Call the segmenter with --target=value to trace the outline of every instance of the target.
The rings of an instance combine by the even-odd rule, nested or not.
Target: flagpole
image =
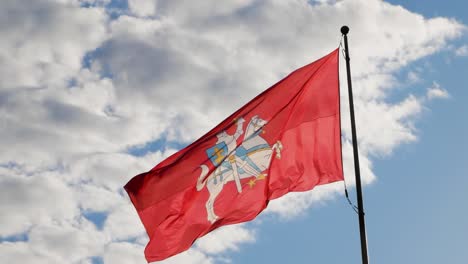
[[[349,31],[349,27],[344,26],[340,29],[344,37],[345,53],[345,57],[347,73],[348,93],[350,108],[351,125],[352,135],[353,151],[355,172],[358,209],[359,223],[360,233],[362,264],[368,264],[367,240],[366,236],[365,221],[365,216],[363,208],[363,202],[361,181],[359,161],[357,140],[355,120],[352,87],[351,78],[350,61],[347,35]]]

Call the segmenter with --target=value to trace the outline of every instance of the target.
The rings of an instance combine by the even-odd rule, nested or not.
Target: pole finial
[[[341,27],[341,33],[345,35],[347,35],[347,34],[349,31],[349,27],[345,25]]]

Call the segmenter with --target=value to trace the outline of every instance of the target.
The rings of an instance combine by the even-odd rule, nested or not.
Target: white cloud
[[[4,20],[0,29],[3,39],[0,49],[1,63],[9,66],[0,68],[1,79],[0,84],[2,89],[9,88],[13,86],[45,86],[53,84],[62,86],[68,77],[72,76],[81,66],[81,60],[85,52],[96,47],[105,39],[106,33],[105,23],[106,17],[103,10],[96,8],[79,8],[75,6],[64,4],[57,4],[51,1],[37,0],[24,1],[20,3],[13,0],[2,1],[1,16]]]
[[[103,259],[104,263],[120,264],[135,263],[147,263],[142,254],[144,247],[140,245],[132,243],[126,242],[115,242],[111,243],[107,246],[103,255]],[[202,253],[193,249],[187,251],[163,261],[155,262],[150,263],[173,264],[183,263],[204,264],[213,264],[213,260]]]
[[[411,83],[419,82],[421,79],[417,72],[413,71],[410,71],[407,76],[408,81]]]
[[[464,45],[462,46],[461,46],[455,50],[455,54],[458,56],[468,56],[468,45]]]
[[[142,224],[135,209],[130,205],[129,201],[125,202],[127,203],[122,203],[120,207],[118,207],[111,212],[108,217],[105,224],[103,232],[115,240],[130,240],[136,238],[140,236],[145,236],[145,232]]]
[[[145,263],[146,261],[141,253],[145,249],[141,245],[125,242],[121,242],[119,243],[112,243],[108,245],[104,253],[103,257],[104,263],[113,263],[117,264],[134,263]]]
[[[128,3],[130,10],[136,14],[138,16],[151,16],[155,14],[156,10],[156,1],[150,0],[129,0]]]
[[[197,248],[207,253],[212,254],[217,254],[227,250],[239,250],[238,245],[242,243],[250,242],[250,243],[255,241],[255,235],[253,231],[247,228],[243,225],[232,225],[213,231],[215,232],[210,233],[201,239],[197,243]]]
[[[29,243],[32,250],[43,256],[45,256],[49,259],[54,259],[66,262],[75,263],[81,260],[86,259],[95,255],[101,254],[103,247],[107,242],[105,237],[102,233],[98,232],[92,223],[83,218],[81,218],[71,223],[44,225],[33,228],[29,235]]]
[[[79,183],[74,186],[75,197],[79,202],[80,207],[85,211],[96,212],[110,212],[123,203],[127,203],[129,201],[122,197],[122,195],[112,190],[107,189],[103,187],[99,187],[94,185],[90,183]]]
[[[24,232],[34,226],[51,223],[52,219],[69,220],[74,218],[79,212],[70,189],[63,181],[53,175],[26,176],[17,174],[10,170],[0,174],[0,233],[1,236],[8,236]]]
[[[43,256],[31,250],[30,243],[20,242],[13,243],[8,242],[0,244],[0,255],[2,256],[2,260],[6,263],[26,263],[49,264],[56,264],[63,263],[62,261]]]
[[[122,188],[122,182],[128,181],[133,176],[150,169],[152,164],[147,159],[143,158],[138,159],[135,157],[127,154],[119,153],[103,153],[101,154],[89,155],[79,159],[76,159],[70,166],[70,173],[67,179],[71,180],[71,176],[76,179],[72,181],[88,181],[96,186],[100,186],[115,192]],[[151,155],[152,159],[157,155]]]
[[[373,154],[390,154],[394,148],[403,143],[411,142],[417,139],[412,123],[413,119],[421,112],[422,106],[421,99],[415,97],[410,95],[405,100],[395,104],[389,104],[377,101],[362,102],[360,105],[356,105],[356,112],[361,113],[357,120],[357,128],[359,132],[361,152]]]
[[[163,261],[155,262],[150,262],[156,264],[156,263],[167,264],[180,264],[184,263],[205,264],[212,264],[217,262],[214,262],[213,258],[209,257],[197,250],[191,249],[189,249],[189,250],[182,253],[169,258]]]
[[[408,95],[399,102],[388,102],[388,95],[400,81],[395,73],[404,66],[444,48],[450,41],[460,35],[464,26],[453,20],[439,17],[428,19],[399,7],[378,0],[326,1],[313,5],[301,0],[259,2],[248,0],[210,1],[129,1],[130,13],[111,20],[104,9],[109,0],[30,1],[26,3],[8,0],[2,2],[0,12],[2,41],[0,45],[0,199],[0,237],[25,233],[29,240],[22,242],[0,242],[0,256],[7,262],[62,263],[89,263],[92,255],[102,256],[105,263],[145,263],[142,253],[147,238],[135,211],[121,188],[133,175],[147,170],[175,150],[168,148],[138,158],[127,153],[129,147],[140,148],[163,137],[168,141],[189,142],[197,138],[247,101],[294,69],[323,55],[335,48],[339,41],[339,29],[345,21],[352,28],[349,34],[363,181],[366,185],[377,179],[372,170],[371,156],[388,155],[401,144],[418,140],[413,122],[429,99],[446,97],[449,93],[435,84],[429,89],[425,98]],[[195,248],[169,259],[163,263],[213,263],[218,260],[210,255],[238,249],[240,244],[255,242],[255,233],[245,225],[224,228],[200,240]],[[318,187],[315,191],[288,195],[271,203],[267,213],[291,217],[342,192],[342,183]],[[354,184],[351,151],[346,89],[343,84],[342,91],[345,172],[349,186]],[[100,212],[107,215],[101,231],[83,217],[84,212]],[[90,8],[80,8],[83,3],[92,4]],[[416,80],[415,74],[408,74],[408,79]],[[65,254],[72,248],[77,249],[70,255]]]
[[[426,98],[427,96],[427,99],[431,100],[439,98],[446,99],[444,98],[449,98],[450,96],[447,90],[444,89],[440,87],[440,86],[437,82],[433,82],[433,84],[429,89],[428,87]]]

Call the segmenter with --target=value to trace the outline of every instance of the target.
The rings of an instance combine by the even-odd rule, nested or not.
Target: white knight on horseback
[[[244,132],[243,129],[244,118],[240,118],[236,121],[237,125],[236,131],[233,135],[229,135],[225,130],[216,135],[218,139],[215,146],[207,150],[207,153],[216,168],[209,176],[209,167],[206,165],[201,165],[202,172],[197,181],[197,190],[199,191],[206,185],[209,192],[209,197],[206,203],[208,221],[214,223],[218,218],[214,210],[214,203],[216,198],[222,190],[224,185],[234,180],[238,193],[242,192],[241,179],[251,177],[255,177],[254,181],[264,179],[267,175],[262,173],[269,167],[274,150],[277,158],[281,158],[281,151],[283,147],[279,140],[272,147],[261,135],[263,128],[267,122],[256,115],[252,117],[246,129],[242,143],[238,147],[237,140]]]

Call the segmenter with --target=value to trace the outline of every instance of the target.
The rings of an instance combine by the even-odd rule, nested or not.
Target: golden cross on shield
[[[216,157],[215,156],[215,161],[218,165],[219,164],[223,161],[224,156],[225,157],[224,153],[224,149],[222,148],[220,149],[216,147],[214,147],[214,154]]]

